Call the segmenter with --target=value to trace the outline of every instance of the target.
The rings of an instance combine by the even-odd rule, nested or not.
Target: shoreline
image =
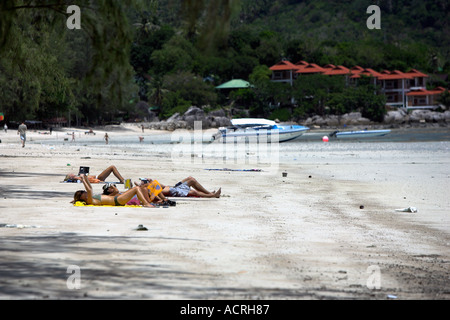
[[[67,142],[71,142],[72,138],[71,133],[75,132],[75,143],[79,140],[85,141],[92,140],[103,140],[105,133],[108,133],[110,139],[122,136],[136,136],[136,141],[139,142],[139,136],[147,137],[168,136],[173,134],[178,135],[190,135],[196,131],[188,129],[177,129],[173,131],[167,130],[145,129],[143,133],[137,124],[122,124],[104,128],[106,127],[100,127],[94,129],[95,135],[89,135],[84,133],[88,130],[82,127],[66,127],[53,130],[52,135],[48,131],[29,129],[27,132],[27,142],[39,141],[62,140],[66,139]],[[393,125],[373,126],[351,125],[345,127],[327,126],[314,126],[300,138],[297,139],[301,140],[310,136],[330,134],[332,132],[337,130],[342,131],[382,129],[390,129],[394,132],[404,132],[413,131],[421,133],[435,133],[440,132],[445,133],[450,132],[449,126],[444,126],[437,124],[419,124],[415,125],[391,126]],[[0,131],[0,143],[14,143],[19,142],[19,137],[16,130],[8,129],[7,133]],[[216,128],[202,130],[203,135],[211,135],[217,132]]]
[[[0,225],[13,225],[17,227],[0,227],[0,241],[3,252],[0,267],[2,286],[1,299],[108,299],[271,300],[366,299],[373,300],[400,299],[449,300],[448,276],[450,225],[448,192],[450,185],[448,150],[450,142],[442,142],[442,148],[429,152],[412,151],[392,143],[393,152],[383,149],[345,148],[331,144],[297,144],[304,150],[296,161],[284,160],[284,152],[278,166],[264,172],[204,170],[214,161],[194,161],[189,157],[174,161],[163,154],[130,150],[127,146],[114,145],[98,147],[80,144],[51,149],[37,139],[22,149],[17,134],[11,132],[11,142],[0,144],[0,176],[2,180],[0,203],[2,210]],[[135,181],[142,176],[156,179],[164,184],[173,184],[188,176],[193,176],[209,190],[223,188],[220,199],[178,198],[176,207],[154,209],[117,207],[74,207],[69,203],[81,185],[61,182],[65,173],[77,171],[80,165],[90,166],[92,174],[97,174],[110,165],[116,165],[122,175]],[[67,286],[69,266],[78,266],[81,271],[81,289],[73,290]],[[239,162],[215,164],[216,168],[240,169],[255,166]],[[138,134],[139,130],[111,133],[111,138]],[[394,211],[411,206],[419,208],[417,213]],[[135,231],[141,223],[149,231]],[[100,192],[102,185],[94,185],[95,192]]]

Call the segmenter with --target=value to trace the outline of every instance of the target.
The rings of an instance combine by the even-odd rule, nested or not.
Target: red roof
[[[341,65],[337,66],[332,64],[328,64],[323,67],[321,67],[316,64],[307,62],[302,60],[294,64],[287,60],[282,60],[269,69],[273,71],[286,71],[291,70],[298,74],[307,74],[320,73],[326,75],[339,75],[352,74],[351,78],[360,78],[361,75],[378,78],[380,80],[388,80],[411,79],[419,77],[427,77],[429,76],[415,69],[412,69],[405,73],[398,70],[391,71],[385,70],[378,72],[370,68],[364,68],[358,65],[349,69]]]
[[[438,87],[433,90],[429,90],[421,89],[412,91],[406,94],[408,96],[422,96],[431,95],[435,95],[443,93],[446,89],[442,87]]]
[[[398,70],[395,70],[390,73],[386,73],[380,74],[379,80],[390,80],[409,79],[413,79],[414,77],[410,74],[404,73]]]
[[[271,67],[269,69],[273,71],[293,70],[297,70],[298,68],[299,67],[286,60],[283,60]]]
[[[412,75],[414,77],[427,77],[429,76],[415,69],[411,69],[411,70],[405,73]]]
[[[300,61],[296,63],[295,64],[295,65],[299,66],[303,66],[301,67],[308,65],[309,63],[305,61],[301,60],[303,61]]]
[[[365,69],[359,66],[355,66],[351,68],[351,72],[354,73],[358,73],[363,71]]]
[[[361,74],[362,75],[369,77],[373,77],[378,78],[382,77],[382,74],[370,68],[367,68],[363,69],[360,67],[358,65],[356,69],[352,68],[353,77],[352,75],[351,78],[361,78]]]
[[[343,75],[350,74],[350,69],[347,68],[343,66],[333,66],[333,67],[326,70],[325,74],[328,75]]]
[[[297,72],[296,70],[296,73],[302,73],[300,74],[307,73],[323,73],[327,70],[313,63],[311,63],[309,64],[299,68]]]

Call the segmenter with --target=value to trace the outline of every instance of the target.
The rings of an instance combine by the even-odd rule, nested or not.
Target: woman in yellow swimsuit
[[[80,177],[83,183],[86,190],[80,190],[75,192],[74,197],[73,203],[78,201],[82,201],[89,205],[95,205],[99,206],[104,205],[119,206],[123,206],[136,194],[143,207],[154,207],[144,196],[140,187],[134,187],[119,195],[113,196],[101,194],[97,195],[93,195],[92,187],[87,177],[83,173]]]

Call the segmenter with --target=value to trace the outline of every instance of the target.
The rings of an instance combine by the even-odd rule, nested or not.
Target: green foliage
[[[327,113],[338,115],[354,111],[360,111],[363,116],[375,121],[382,121],[385,111],[385,96],[379,93],[379,89],[372,84],[370,78],[361,78],[357,86],[350,86],[345,83],[345,79],[337,76],[313,75],[307,75],[298,78],[295,82],[293,92],[295,98],[298,106],[294,111],[294,116],[301,117],[310,114],[316,114],[323,115]]]
[[[282,122],[284,122],[290,120],[292,117],[290,110],[291,109],[285,108],[281,108],[275,110],[270,114],[269,119],[274,120],[278,119],[279,120]]]
[[[26,1],[5,0],[0,3],[0,69],[3,73],[0,82],[0,90],[5,93],[2,97],[2,105],[9,121],[20,120],[24,117],[31,119],[47,119],[58,116],[66,116],[69,111],[77,116],[98,120],[105,118],[112,118],[114,113],[128,107],[126,103],[133,94],[129,91],[137,90],[130,81],[133,73],[129,63],[129,48],[131,41],[131,34],[125,13],[125,7],[134,5],[138,1],[108,1],[104,0],[90,1],[86,0],[76,2],[82,11],[81,16],[81,30],[68,30],[66,24],[68,3],[62,0]]]
[[[450,107],[450,93],[447,89],[447,91],[443,92],[440,97],[439,99],[439,103],[443,104],[447,109]]]
[[[295,63],[302,60],[322,65],[330,63],[350,67],[358,65],[380,71],[384,69],[408,71],[411,67],[427,73],[450,70],[449,5],[447,1],[380,1],[382,30],[370,30],[366,28],[367,1],[260,0],[224,0],[216,1],[194,0],[181,1],[133,0],[81,0],[73,2],[81,8],[82,30],[67,30],[66,25],[68,0],[2,0],[0,4],[0,105],[8,120],[43,119],[70,114],[78,123],[111,121],[121,114],[133,115],[133,103],[142,100],[161,107],[161,116],[167,117],[192,105],[217,108],[219,94],[213,87],[234,78],[248,79],[255,87],[237,91],[230,95],[237,105],[249,109],[251,116],[286,118],[295,99],[292,117],[330,113],[338,114],[358,110],[371,119],[381,119],[384,112],[384,97],[373,95],[377,88],[364,83],[357,87],[348,87],[340,77],[301,76],[293,86],[270,81],[271,72],[268,67],[285,58]],[[449,83],[430,76],[430,83],[448,87]],[[207,77],[214,80],[213,84],[202,80]],[[449,100],[444,94],[443,101]]]
[[[191,105],[202,106],[206,105],[215,106],[217,98],[217,96],[213,86],[203,81],[203,79],[189,72],[178,72],[180,73],[168,74],[164,77],[162,87],[164,89],[162,101],[162,114],[163,118],[169,117],[176,112],[186,111]]]

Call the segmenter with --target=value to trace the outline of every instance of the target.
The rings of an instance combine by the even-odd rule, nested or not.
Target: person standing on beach
[[[6,123],[4,125],[4,130],[6,134],[7,132],[8,127]]]
[[[105,143],[108,144],[109,137],[107,133],[105,133],[104,140],[105,138]]]
[[[75,141],[75,134],[76,133],[72,132],[72,141]]]
[[[24,122],[23,120],[22,123],[19,125],[17,134],[19,134],[22,142],[22,147],[26,146],[25,145],[26,139],[26,135],[27,127]]]

